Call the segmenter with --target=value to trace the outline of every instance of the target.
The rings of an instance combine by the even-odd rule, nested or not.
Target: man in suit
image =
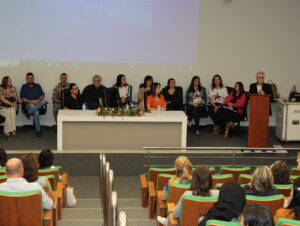
[[[270,95],[270,101],[274,100],[273,99],[273,94],[271,85],[264,82],[265,77],[265,73],[261,71],[260,71],[256,73],[256,78],[257,82],[251,84],[249,90],[249,94],[269,95]],[[271,111],[271,107],[270,110],[270,115],[272,114]]]

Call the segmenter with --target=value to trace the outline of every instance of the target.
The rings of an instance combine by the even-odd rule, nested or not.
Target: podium
[[[270,96],[266,95],[261,95],[254,94],[250,95],[250,110],[249,119],[248,140],[248,147],[268,147],[269,141],[269,110]]]

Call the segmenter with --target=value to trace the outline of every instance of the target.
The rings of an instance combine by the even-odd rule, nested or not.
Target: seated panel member
[[[101,84],[101,77],[98,75],[94,75],[93,78],[93,84],[91,84],[85,87],[83,91],[82,96],[83,100],[86,102],[87,108],[87,109],[94,110],[100,107],[106,106],[105,99],[105,91],[106,87]]]
[[[138,93],[137,98],[139,102],[139,109],[143,110],[144,112],[146,104],[145,101],[147,94],[147,92],[150,92],[153,83],[153,79],[151,75],[146,75],[144,79],[144,83],[143,83],[140,85]]]
[[[117,77],[117,81],[114,87],[118,89],[119,93],[120,101],[121,108],[122,107],[128,104],[129,106],[132,102],[132,86],[128,84],[127,85],[126,76],[123,74],[119,74]]]
[[[42,201],[42,205],[44,209],[52,209],[53,207],[53,203],[52,199],[48,196],[44,190],[38,183],[34,182],[31,183],[27,182],[25,178],[23,178],[24,172],[23,165],[21,160],[16,158],[11,158],[13,159],[8,160],[6,164],[6,169],[7,175],[8,177],[6,182],[0,184],[0,191],[13,192],[22,192],[26,191],[39,190],[41,191]]]
[[[167,108],[167,110],[183,110],[183,97],[182,88],[177,86],[176,87],[176,83],[175,79],[171,78],[170,78],[167,83],[168,84],[162,91],[163,94],[166,102]]]
[[[47,103],[44,99],[45,95],[40,85],[36,83],[34,83],[34,77],[33,73],[30,72],[26,74],[26,79],[27,83],[22,86],[20,94],[22,100],[25,105],[25,108],[27,112],[27,114],[28,119],[30,115],[33,115],[33,119],[35,127],[37,132],[37,136],[39,137],[42,135],[41,131],[39,115],[39,110],[47,104]]]
[[[69,89],[69,93],[65,96],[64,103],[64,110],[82,110],[83,100],[79,92],[79,88],[78,87],[75,83],[71,83]]]
[[[152,95],[149,95],[147,98],[147,109],[151,111],[157,111],[158,109],[159,106],[161,111],[166,111],[166,105],[164,97],[162,93],[161,92],[160,84],[155,82],[152,85],[151,91]]]
[[[66,73],[62,73],[60,76],[60,83],[57,84],[53,90],[53,94],[52,99],[54,103],[53,110],[54,117],[57,122],[57,116],[59,109],[62,109],[62,93],[65,89],[69,89],[69,87],[70,83],[67,83],[67,75]]]

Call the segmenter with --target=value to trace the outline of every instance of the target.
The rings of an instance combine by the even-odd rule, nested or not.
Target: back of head
[[[270,166],[274,179],[274,184],[290,184],[290,177],[289,168],[286,162],[279,160],[281,161],[277,161]]]
[[[24,174],[23,177],[29,182],[34,182],[38,179],[37,172],[39,168],[39,165],[35,154],[33,153],[27,153],[29,154],[24,155],[21,159],[23,163],[24,170]]]
[[[300,178],[298,178],[294,181],[293,186],[293,197],[291,202],[289,206],[288,205],[288,209],[292,209],[294,211],[296,220],[300,220]]]
[[[230,183],[226,183],[221,187],[219,196],[218,200],[214,205],[208,212],[207,214],[201,222],[200,224],[201,226],[206,224],[206,221],[213,219],[217,220],[230,221],[239,217],[242,213],[244,207],[246,203],[246,197],[245,192],[238,183],[232,182],[228,182]]]
[[[192,174],[192,165],[188,158],[185,156],[180,156],[176,158],[175,163],[176,172],[176,176],[184,180],[188,180],[187,181],[191,180]]]
[[[5,167],[7,160],[7,155],[4,149],[0,148],[0,167]]]
[[[265,206],[260,204],[254,203],[248,203],[244,209],[243,213],[243,217],[244,225],[251,226],[274,226],[274,222],[272,214],[270,210]]]
[[[23,165],[21,160],[17,158],[11,158],[13,159],[9,159],[6,164],[6,171],[9,178],[12,177],[22,177],[23,175]]]
[[[257,167],[254,172],[253,175],[251,182],[251,186],[255,191],[260,192],[265,192],[272,188],[274,183],[273,175],[269,167],[265,166],[259,166],[261,167]]]
[[[191,188],[193,192],[193,195],[204,196],[210,196],[210,190],[212,186],[212,177],[208,167],[204,166],[205,165],[200,165],[194,170],[191,183]]]
[[[54,157],[54,156],[51,150],[49,149],[45,149],[44,151],[43,149],[39,155],[39,168],[41,169],[45,169],[49,168],[53,165]]]

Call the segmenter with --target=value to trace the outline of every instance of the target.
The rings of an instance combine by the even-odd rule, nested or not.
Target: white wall
[[[266,80],[271,79],[277,84],[280,96],[287,96],[294,83],[299,90],[300,78],[299,74],[300,68],[300,0],[201,0],[200,8],[198,55],[195,65],[154,64],[102,63],[78,63],[68,62],[64,63],[54,62],[0,62],[0,77],[7,75],[11,76],[18,91],[25,79],[25,74],[30,70],[36,75],[36,82],[41,84],[46,94],[46,98],[49,102],[49,110],[47,115],[42,117],[42,124],[49,125],[54,124],[51,97],[53,87],[57,84],[60,72],[66,72],[69,76],[69,81],[77,83],[82,90],[89,83],[94,74],[100,74],[104,85],[111,86],[115,81],[116,75],[120,73],[126,74],[128,82],[133,85],[134,99],[139,84],[143,81],[145,75],[150,74],[158,81],[165,85],[168,78],[172,77],[176,79],[178,84],[186,89],[193,75],[199,75],[204,85],[208,90],[213,74],[218,73],[222,75],[225,85],[232,86],[235,81],[242,81],[247,89],[250,83],[255,81],[255,73],[262,69],[266,74]],[[18,125],[31,123],[20,113],[18,119]]]

